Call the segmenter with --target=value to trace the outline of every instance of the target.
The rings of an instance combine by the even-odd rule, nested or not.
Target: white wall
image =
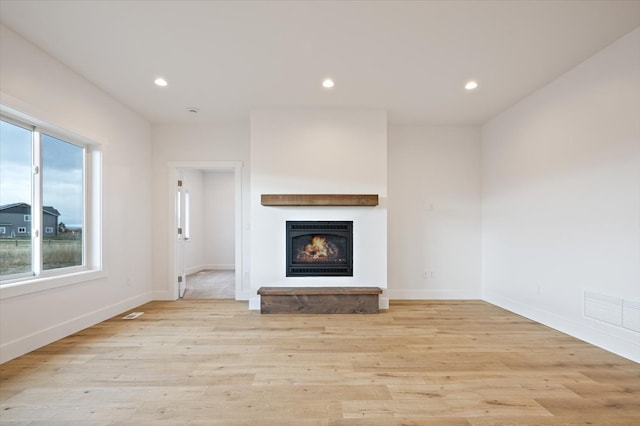
[[[235,227],[234,206],[234,176],[232,172],[226,171],[209,171],[204,174],[204,202],[205,220],[203,226],[205,238],[204,254],[206,259],[207,267],[211,269],[233,269],[235,262],[235,248],[234,231]]]
[[[235,179],[233,170],[222,170],[190,169],[182,169],[183,184],[190,195],[190,220],[191,230],[190,237],[185,244],[185,269],[187,274],[210,269],[234,270],[235,266]]]
[[[248,222],[243,218],[248,218],[249,192],[249,125],[239,125],[216,126],[212,125],[155,125],[152,130],[153,147],[152,152],[153,182],[152,187],[154,213],[152,219],[154,232],[152,237],[153,253],[152,279],[153,283],[153,299],[158,300],[174,300],[176,296],[174,290],[175,284],[170,275],[172,261],[169,246],[170,240],[173,236],[170,224],[173,205],[173,183],[170,178],[170,162],[201,164],[205,162],[243,162],[242,176],[243,244],[242,266],[245,271],[250,269],[249,248],[249,235]],[[249,298],[249,289],[248,273],[241,279],[240,290],[244,295],[240,298]]]
[[[388,212],[389,268],[388,294],[391,299],[479,299],[481,295],[480,269],[481,263],[480,170],[480,129],[475,127],[409,126],[396,126],[389,127],[388,158],[389,176],[388,180],[389,202]]]
[[[483,295],[486,300],[640,362],[640,335],[635,332],[583,317],[583,290],[640,301],[640,29],[638,29],[500,115],[483,127]]]
[[[328,109],[270,110],[254,110],[251,115],[251,256],[252,260],[251,281],[254,294],[260,286],[296,285],[323,285],[376,286],[387,289],[387,143],[386,112],[377,110],[332,110]],[[354,220],[354,277],[285,277],[285,220]],[[267,193],[314,193],[379,194],[381,204],[376,207],[266,207],[260,204],[260,195]]]
[[[150,259],[151,245],[150,206],[150,125],[102,91],[53,58],[2,25],[0,31],[0,85],[2,103],[103,144],[103,216],[104,236],[103,255],[106,277],[45,291],[13,297],[5,297],[5,292],[0,293],[0,359],[3,362],[151,300]]]

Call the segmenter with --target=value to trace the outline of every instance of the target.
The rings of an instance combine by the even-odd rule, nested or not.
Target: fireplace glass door
[[[353,276],[352,248],[353,230],[353,221],[287,221],[286,231],[287,253],[287,263],[286,267],[287,276]]]

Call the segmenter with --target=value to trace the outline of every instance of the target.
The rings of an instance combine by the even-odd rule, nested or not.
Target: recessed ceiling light
[[[477,88],[478,87],[478,83],[475,81],[468,81],[464,86],[466,90],[473,90]]]
[[[168,85],[167,81],[163,78],[156,78],[154,81],[154,83],[158,86],[164,87]]]
[[[334,83],[332,79],[327,78],[322,82],[322,86],[325,88],[330,88],[334,87]]]

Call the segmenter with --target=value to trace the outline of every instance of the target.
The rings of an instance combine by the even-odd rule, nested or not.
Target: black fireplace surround
[[[353,276],[353,221],[286,221],[286,277],[333,276]]]

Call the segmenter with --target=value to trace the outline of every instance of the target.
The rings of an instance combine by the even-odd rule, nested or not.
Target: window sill
[[[12,283],[3,284],[0,288],[0,301],[11,298],[62,287],[99,279],[106,278],[107,276],[106,272],[102,270],[89,270],[84,271],[55,276],[34,278]]]

